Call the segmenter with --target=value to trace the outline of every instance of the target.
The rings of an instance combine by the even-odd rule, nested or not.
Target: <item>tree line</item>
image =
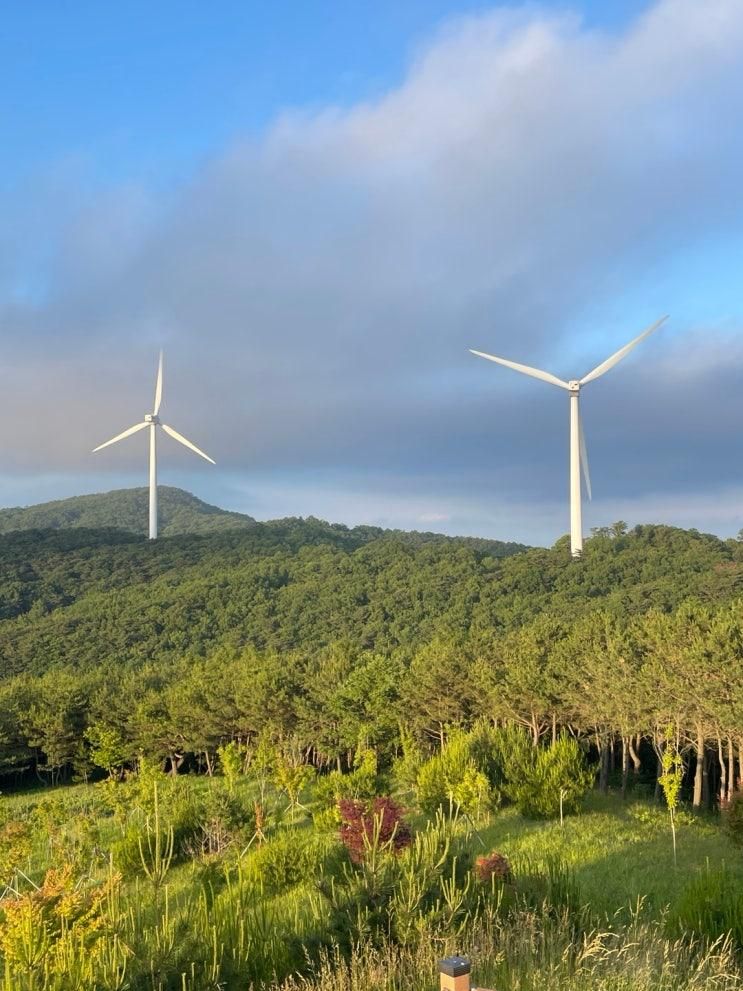
[[[48,781],[89,775],[97,767],[115,775],[144,755],[174,773],[187,769],[212,774],[220,747],[232,739],[253,748],[262,740],[289,745],[299,762],[321,769],[351,770],[359,746],[375,750],[381,766],[389,765],[410,738],[425,751],[436,752],[455,728],[468,728],[480,722],[526,727],[535,746],[569,732],[593,755],[599,787],[606,789],[613,769],[617,788],[660,775],[663,749],[671,738],[686,760],[688,794],[694,805],[726,803],[743,779],[743,597],[716,606],[689,599],[673,611],[654,610],[624,618],[602,608],[569,621],[549,613],[488,639],[435,639],[411,652],[379,653],[338,643],[313,654],[300,651],[260,652],[251,647],[220,648],[207,657],[120,668],[111,663],[96,669],[57,668],[39,676],[24,674],[0,682],[0,767],[6,775],[32,771]]]

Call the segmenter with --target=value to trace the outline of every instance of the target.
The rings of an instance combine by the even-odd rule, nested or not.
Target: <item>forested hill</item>
[[[551,549],[527,549],[492,541],[392,532],[364,526],[352,529],[311,519],[275,521],[222,532],[164,538],[154,544],[122,530],[86,528],[16,532],[0,537],[0,666],[5,677],[25,671],[39,673],[59,665],[80,668],[129,667],[209,655],[219,648],[253,647],[260,651],[298,651],[308,658],[338,643],[351,651],[400,652],[407,657],[435,639],[483,644],[545,612],[568,621],[602,607],[620,616],[636,615],[654,607],[671,610],[690,596],[714,604],[743,593],[743,543],[663,526],[641,526],[629,533],[601,534],[588,541],[582,561],[571,561],[566,539]]]
[[[103,528],[111,527],[142,535],[147,535],[149,490],[144,487],[74,497],[27,507],[0,510],[0,533],[34,529]],[[174,487],[158,486],[160,531],[162,535],[209,533],[220,530],[252,527],[256,523],[252,517],[239,513],[226,511],[202,501],[186,491]]]

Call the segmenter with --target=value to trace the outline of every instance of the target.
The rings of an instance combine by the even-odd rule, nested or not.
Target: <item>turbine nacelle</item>
[[[156,414],[146,414],[144,418],[145,422],[148,423],[158,425],[161,423],[159,416]]]
[[[581,386],[581,382],[578,380],[570,380],[568,383],[568,388],[571,393],[576,394],[580,393]]]

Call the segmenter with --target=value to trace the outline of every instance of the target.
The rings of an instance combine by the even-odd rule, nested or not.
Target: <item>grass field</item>
[[[278,791],[267,791],[265,842],[256,837],[250,811],[259,792],[256,783],[242,777],[230,795],[222,778],[154,778],[150,781],[75,786],[3,797],[0,866],[5,891],[0,937],[4,966],[3,991],[44,991],[95,988],[117,991],[183,991],[285,987],[426,991],[436,986],[436,959],[446,952],[465,952],[473,958],[475,982],[511,991],[542,989],[730,989],[742,986],[735,940],[743,940],[743,859],[712,817],[681,813],[678,829],[678,866],[674,866],[667,812],[648,801],[590,794],[583,812],[560,822],[529,821],[508,807],[471,825],[463,818],[433,822],[411,810],[414,845],[397,857],[381,849],[360,866],[351,865],[333,827],[315,825],[312,787],[302,797],[302,807],[292,812]],[[513,867],[513,885],[487,889],[473,879],[471,863],[479,853],[494,850],[504,853]],[[212,834],[221,836],[213,851],[203,845]],[[734,940],[719,938],[726,927],[734,930]]]

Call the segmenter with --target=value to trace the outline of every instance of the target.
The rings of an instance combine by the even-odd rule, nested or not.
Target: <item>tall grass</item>
[[[415,947],[358,945],[347,960],[336,951],[325,954],[318,969],[311,976],[293,977],[276,986],[276,991],[432,991],[438,987],[438,959],[450,951],[465,952],[473,960],[473,985],[505,991],[714,991],[741,991],[743,980],[729,942],[721,939],[710,946],[684,939],[670,940],[664,937],[660,923],[623,925],[613,932],[590,930],[576,940],[573,924],[566,913],[557,918],[527,909],[505,920],[494,918],[470,927],[456,943],[422,939]]]
[[[733,952],[743,944],[739,872],[718,866],[735,852],[710,824],[681,821],[678,871],[673,872],[668,836],[651,806],[598,803],[584,816],[568,819],[564,827],[527,822],[508,810],[479,828],[480,840],[466,821],[442,815],[419,825],[412,845],[397,857],[382,847],[369,851],[361,864],[352,864],[333,832],[314,827],[308,817],[291,825],[276,804],[263,842],[252,842],[252,795],[224,797],[220,783],[157,780],[149,790],[140,782],[103,789],[74,789],[42,799],[7,803],[7,820],[25,830],[22,863],[0,844],[0,866],[12,880],[0,905],[0,991],[427,991],[437,986],[437,960],[450,952],[465,952],[473,959],[475,984],[505,991],[730,991],[743,985]],[[484,842],[508,855],[515,880],[514,885],[484,884],[470,869]],[[221,815],[220,837],[236,837],[216,854],[204,853],[203,826]],[[243,800],[243,815],[237,815],[231,803]],[[635,912],[623,894],[634,893]],[[712,853],[710,870],[699,871]]]

